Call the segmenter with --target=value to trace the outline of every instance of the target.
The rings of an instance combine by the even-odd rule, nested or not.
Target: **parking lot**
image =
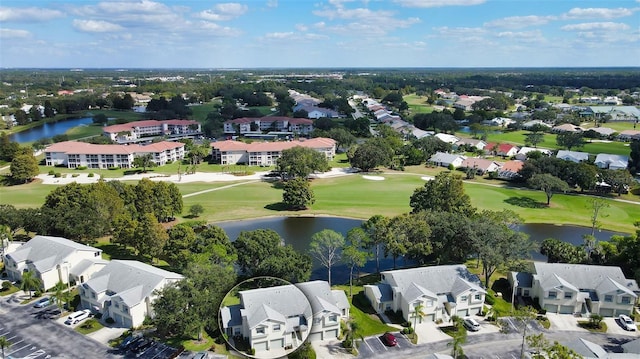
[[[5,355],[7,359],[11,358],[16,359],[23,358],[27,359],[46,358],[51,357],[51,353],[47,353],[47,351],[40,347],[33,341],[28,340],[27,338],[20,335],[14,330],[10,330],[4,323],[0,323],[0,337],[5,337],[11,344],[10,348],[5,348]]]
[[[391,347],[384,344],[382,340],[382,336],[378,336],[365,338],[364,342],[360,345],[359,350],[362,356],[367,356],[378,355],[384,352],[399,352],[406,349],[412,345],[408,338],[405,335],[398,332],[393,333],[397,340],[397,345]]]

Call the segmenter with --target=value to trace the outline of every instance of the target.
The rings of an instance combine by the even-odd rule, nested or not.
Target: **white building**
[[[10,281],[20,281],[24,272],[32,272],[41,282],[41,289],[50,289],[60,282],[67,284],[71,282],[84,282],[96,271],[107,263],[101,259],[102,250],[81,244],[61,237],[45,236],[36,236],[32,239],[4,255],[5,270]]]
[[[277,132],[294,134],[307,135],[313,131],[313,120],[301,118],[296,118],[273,116],[268,116],[259,118],[238,118],[224,122],[223,127],[224,133],[231,134],[251,134],[267,132]]]
[[[304,294],[309,301],[313,312],[313,319],[309,337],[309,341],[317,341],[335,339],[340,336],[340,319],[347,320],[349,317],[350,304],[344,291],[340,290],[331,290],[327,281],[312,281],[295,284]]]
[[[146,316],[153,317],[153,303],[156,297],[154,292],[161,289],[171,283],[181,280],[183,276],[141,262],[129,260],[113,260],[92,276],[90,280],[79,286],[79,290],[81,301],[81,308],[89,309],[94,312],[101,313],[104,318],[112,318],[116,326],[125,327],[136,327],[142,324]]]
[[[584,162],[588,161],[589,157],[589,154],[584,152],[571,151],[565,150],[559,150],[556,156],[556,157],[567,161],[576,162],[574,163]]]
[[[612,154],[604,154],[602,153],[597,155],[595,161],[595,165],[602,169],[621,170],[626,169],[628,165],[629,158],[628,156]]]
[[[83,166],[90,168],[100,168],[105,169],[117,167],[118,168],[129,168],[133,167],[133,162],[136,157],[148,154],[152,154],[152,161],[159,166],[179,160],[183,159],[185,155],[184,144],[179,142],[161,142],[144,145],[133,144],[129,145],[112,145],[92,144],[74,141],[66,141],[53,144],[49,146],[44,150],[45,154],[45,164],[48,166],[56,166],[63,165],[69,168],[75,168]]]
[[[188,120],[165,120],[161,121],[155,120],[150,120],[136,121],[124,124],[120,124],[103,127],[103,135],[107,136],[113,141],[120,143],[126,143],[137,142],[146,140],[150,140],[154,137],[163,136],[176,137],[180,137],[198,135],[202,133],[200,122]]]
[[[478,277],[470,273],[464,265],[443,265],[381,272],[381,283],[374,285],[364,285],[364,292],[376,312],[381,313],[388,311],[401,312],[404,319],[413,323],[432,322],[440,319],[447,320],[454,315],[463,317],[479,313],[482,309],[486,292],[482,287]],[[423,316],[415,317],[416,307],[422,306]]]
[[[247,143],[231,140],[215,142],[211,143],[213,160],[217,163],[224,164],[246,164],[254,166],[270,166],[275,165],[283,150],[290,149],[298,146],[310,148],[324,154],[328,161],[334,158],[336,151],[336,144],[335,140],[328,138],[313,138],[308,140],[275,142],[257,142]]]

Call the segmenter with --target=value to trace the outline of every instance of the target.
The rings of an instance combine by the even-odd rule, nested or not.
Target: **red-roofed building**
[[[63,165],[69,168],[75,168],[83,166],[90,168],[131,168],[135,157],[151,153],[153,156],[153,161],[160,166],[174,161],[183,159],[185,155],[184,144],[179,142],[161,142],[144,145],[133,144],[129,145],[114,145],[92,144],[74,141],[65,141],[48,146],[45,150],[45,161],[47,166],[54,166]]]
[[[175,119],[162,121],[154,120],[149,120],[137,121],[124,124],[120,124],[104,127],[103,134],[112,140],[121,143],[137,142],[141,140],[159,136],[175,136],[194,135],[202,133],[200,123],[196,121]]]
[[[510,144],[504,144],[488,143],[484,148],[484,150],[496,156],[509,157],[515,156],[518,153],[519,149],[518,147]]]
[[[283,150],[299,146],[310,148],[322,153],[326,156],[327,160],[331,160],[335,157],[336,143],[333,139],[327,138],[314,138],[309,140],[278,142],[257,142],[247,143],[229,140],[211,143],[212,151],[212,157],[215,162],[222,164],[246,164],[256,166],[270,166],[275,165],[277,160],[281,155]]]
[[[498,173],[498,177],[504,179],[510,180],[518,178],[520,176],[519,172],[522,168],[525,162],[518,160],[512,160],[504,163],[500,169]]]
[[[289,132],[292,134],[299,134],[308,135],[313,129],[313,120],[301,118],[297,118],[274,116],[265,116],[267,117],[255,118],[238,118],[224,122],[224,133],[231,134],[251,134],[274,131],[277,132]]]

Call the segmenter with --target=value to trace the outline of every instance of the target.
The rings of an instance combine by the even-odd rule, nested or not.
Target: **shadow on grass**
[[[125,247],[115,244],[105,244],[98,247],[103,250],[103,252],[109,256],[113,259],[134,260],[140,260],[140,257],[135,255],[135,253],[129,248]]]
[[[353,296],[352,303],[353,305],[359,309],[364,313],[368,314],[375,315],[377,314],[366,297],[364,291],[361,291]]]
[[[531,198],[527,197],[511,197],[503,201],[505,202],[512,205],[525,208],[532,208],[536,209],[543,208],[547,208],[547,205],[545,203],[539,202]]]
[[[285,211],[289,210],[288,206],[282,202],[277,202],[279,203],[275,203],[267,204],[264,208],[269,210],[278,211]]]

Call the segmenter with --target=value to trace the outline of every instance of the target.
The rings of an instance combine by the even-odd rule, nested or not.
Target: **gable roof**
[[[591,358],[601,359],[604,358],[608,358],[607,352],[600,346],[596,344],[581,338],[571,341],[566,344],[567,347],[573,350],[578,354],[586,358],[584,359]]]
[[[297,283],[296,285],[304,294],[308,300],[311,306],[314,315],[323,312],[330,312],[338,314],[341,314],[341,308],[339,307],[335,297],[330,288],[328,282],[318,280],[309,282]]]
[[[622,166],[626,167],[627,166],[629,161],[629,157],[624,155],[623,155],[601,153],[596,156],[595,163],[600,163],[613,164],[617,166]]]
[[[621,345],[625,353],[629,353],[640,354],[640,338],[631,341]]]
[[[94,274],[92,278],[83,284],[84,287],[89,288],[97,292],[110,291],[115,293],[111,297],[120,297],[127,305],[132,306],[137,304],[145,298],[152,295],[153,291],[157,289],[167,280],[180,280],[184,276],[161,269],[141,262],[130,260],[113,260],[103,268]]]
[[[45,150],[46,153],[50,153],[54,152],[70,154],[124,154],[126,155],[140,153],[157,153],[172,149],[184,147],[184,143],[167,141],[159,142],[146,145],[132,144],[128,145],[112,144],[93,144],[75,141],[65,141],[50,145]]]
[[[595,289],[601,286],[609,286],[613,284],[606,281],[613,281],[622,288],[625,288],[631,295],[636,296],[632,293],[640,291],[635,280],[626,278],[619,267],[560,263],[550,263],[534,262],[534,279],[539,279],[541,287],[545,288],[556,280],[555,277],[561,278],[579,290],[586,289]]]
[[[243,308],[243,317],[246,317],[250,327],[255,327],[261,320],[270,319],[281,320],[280,314],[285,318],[303,315],[306,319],[312,317],[312,311],[310,303],[305,296],[302,291],[292,284],[288,285],[254,289],[242,291],[238,292]]]
[[[429,162],[444,163],[449,164],[461,159],[462,160],[463,160],[467,157],[461,155],[445,153],[443,152],[436,152],[435,154],[430,157]]]
[[[147,120],[135,121],[123,124],[118,124],[104,127],[102,132],[111,133],[116,133],[126,131],[131,131],[137,128],[148,127],[162,127],[165,123],[166,125],[181,126],[197,125],[200,124],[196,121],[190,120],[185,120],[174,119],[170,120]]]
[[[461,167],[476,168],[482,170],[488,170],[493,167],[497,169],[501,165],[497,162],[486,159],[473,157],[474,158],[467,158],[462,161]]]
[[[563,150],[559,150],[556,156],[557,158],[561,158],[561,159],[580,162],[581,161],[587,161],[589,158],[589,154],[584,152],[573,151]]]
[[[98,253],[97,257],[99,257],[102,251],[99,249],[81,244],[62,237],[46,236],[42,236],[38,235],[33,238],[6,256],[17,263],[25,261],[31,261],[36,269],[40,272],[48,271],[56,265],[62,263],[67,258],[78,251],[85,251]]]
[[[452,293],[461,293],[467,290],[485,292],[478,277],[467,270],[466,266],[462,265],[444,265],[440,266],[422,267],[415,268],[381,272],[383,281],[402,293],[406,293],[412,286],[417,285],[428,290],[432,294],[438,295]]]
[[[229,140],[216,142],[213,142],[209,145],[214,149],[222,152],[237,151],[255,152],[272,151],[281,151],[298,146],[316,149],[330,148],[335,146],[336,142],[332,139],[319,137],[306,140],[285,141],[267,142],[256,142],[246,143],[238,141]]]

